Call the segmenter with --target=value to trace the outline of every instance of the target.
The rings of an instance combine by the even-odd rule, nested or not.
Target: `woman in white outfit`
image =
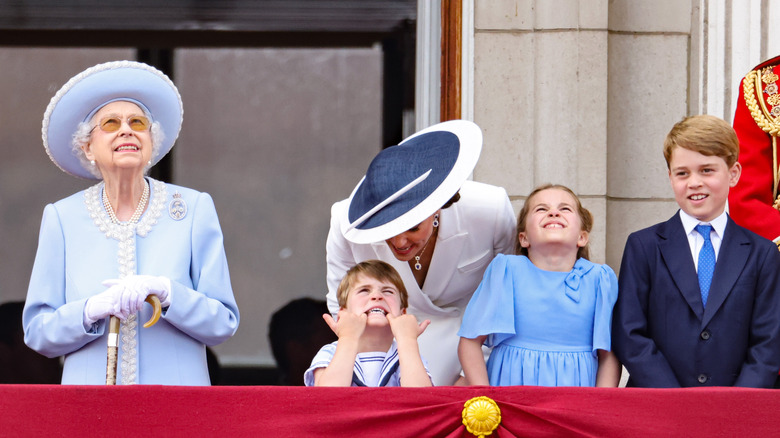
[[[409,311],[421,320],[430,319],[432,323],[419,338],[421,355],[427,359],[435,385],[454,385],[462,371],[457,357],[458,333],[463,312],[491,260],[499,253],[511,254],[514,247],[515,215],[505,189],[467,180],[474,168],[481,152],[482,136],[480,128],[472,122],[456,120],[438,124],[418,132],[397,145],[385,149],[376,156],[350,198],[333,204],[331,215],[331,224],[327,242],[328,309],[335,315],[338,311],[336,290],[340,280],[350,267],[363,260],[378,259],[390,263],[401,275],[409,294]]]

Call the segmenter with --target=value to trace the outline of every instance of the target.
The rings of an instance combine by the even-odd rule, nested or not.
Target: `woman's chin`
[[[101,168],[101,173],[106,174],[106,173],[111,174],[133,172],[139,172],[143,173],[144,169],[144,162],[139,160],[131,160],[125,159],[116,161],[109,166],[105,166]]]
[[[403,262],[407,262],[413,259],[415,254],[410,250],[406,251],[402,251],[400,252],[394,249],[391,250],[396,259]]]

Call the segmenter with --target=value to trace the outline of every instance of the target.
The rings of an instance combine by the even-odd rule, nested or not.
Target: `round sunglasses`
[[[110,116],[101,119],[96,126],[91,129],[93,130],[98,127],[103,131],[109,133],[118,131],[121,128],[123,121],[119,116]],[[126,122],[130,128],[134,131],[140,132],[148,130],[150,127],[150,122],[148,118],[144,116],[131,116],[126,119]]]

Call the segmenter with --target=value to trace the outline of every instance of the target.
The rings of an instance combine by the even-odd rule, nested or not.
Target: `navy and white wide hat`
[[[175,85],[164,73],[146,64],[132,61],[114,61],[93,66],[73,77],[59,90],[51,100],[45,112],[42,125],[42,138],[45,149],[52,161],[62,170],[71,175],[87,179],[97,179],[92,173],[84,167],[82,161],[72,152],[72,138],[79,124],[87,121],[101,108],[107,104],[116,101],[131,101],[150,113],[153,122],[159,122],[165,135],[162,144],[155,145],[159,152],[152,159],[152,166],[169,152],[179,134],[182,122],[183,108],[181,97]]]
[[[482,131],[473,121],[454,120],[437,124],[416,133],[397,145],[386,148],[373,159],[365,175],[351,195],[346,219],[342,221],[342,232],[349,241],[360,244],[379,242],[396,236],[416,226],[432,215],[452,198],[471,174],[480,156],[482,145]]]

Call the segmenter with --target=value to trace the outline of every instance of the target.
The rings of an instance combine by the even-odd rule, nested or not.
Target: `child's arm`
[[[366,325],[367,315],[363,314],[356,314],[342,310],[338,315],[338,321],[334,321],[330,314],[322,315],[328,325],[338,337],[338,341],[334,355],[327,367],[314,370],[314,386],[337,386],[346,387],[351,386],[352,382],[354,364],[358,353],[359,341]]]
[[[432,382],[426,370],[421,357],[417,340],[418,336],[423,333],[426,328],[430,324],[430,320],[426,320],[419,324],[414,316],[410,314],[404,314],[396,317],[388,313],[387,318],[396,341],[399,359],[400,377],[401,386],[406,387],[428,387],[432,386]]]
[[[473,339],[461,337],[458,348],[458,356],[467,381],[469,385],[489,385],[489,381],[485,361],[482,350],[482,345],[487,338],[486,334]]]
[[[596,380],[596,387],[616,387],[619,385],[622,372],[622,366],[616,356],[612,351],[599,350],[597,350],[598,358],[598,368]]]

